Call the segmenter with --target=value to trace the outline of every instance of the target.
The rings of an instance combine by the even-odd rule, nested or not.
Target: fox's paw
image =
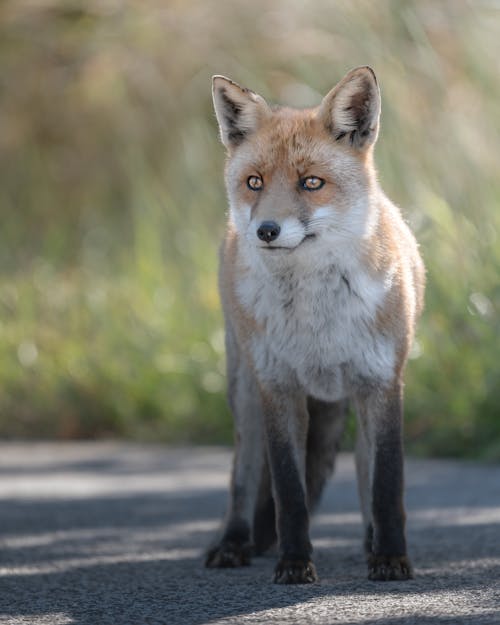
[[[205,566],[211,568],[232,568],[251,565],[252,546],[248,543],[242,544],[231,542],[223,542],[210,549],[207,553],[205,561]]]
[[[371,554],[368,558],[368,579],[375,581],[391,581],[396,580],[400,581],[404,580],[413,579],[414,575],[410,560],[405,556],[395,556],[395,557],[376,555]]]
[[[277,564],[274,575],[273,583],[284,584],[301,584],[312,583],[319,580],[313,563],[309,560],[297,560],[281,559]]]

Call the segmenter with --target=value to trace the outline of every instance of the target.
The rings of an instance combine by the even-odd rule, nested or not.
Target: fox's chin
[[[277,246],[257,246],[259,250],[261,250],[267,253],[290,252],[294,251],[297,247],[297,246],[293,247]]]
[[[317,234],[312,233],[304,236],[304,238],[297,244],[293,246],[289,246],[271,245],[270,244],[262,245],[257,246],[259,250],[264,250],[262,251],[273,253],[275,252],[290,253],[302,246],[306,243],[315,239]]]

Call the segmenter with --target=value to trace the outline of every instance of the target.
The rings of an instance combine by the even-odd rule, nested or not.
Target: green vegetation
[[[172,441],[230,442],[231,424],[224,397],[224,348],[216,283],[217,247],[224,227],[223,148],[219,143],[210,97],[210,75],[221,72],[260,92],[270,100],[303,106],[315,104],[350,67],[368,63],[376,69],[383,91],[383,119],[377,154],[380,179],[389,196],[401,205],[418,237],[428,269],[427,307],[407,374],[407,445],[416,453],[500,458],[500,165],[500,82],[498,76],[500,13],[493,3],[382,1],[246,2],[242,0],[138,1],[130,0],[45,0],[36,3],[7,0],[0,6],[0,433],[5,437],[92,437],[113,435]]]

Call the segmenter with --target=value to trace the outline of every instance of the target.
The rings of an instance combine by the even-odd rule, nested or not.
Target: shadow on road
[[[498,494],[500,472],[499,468],[412,461],[408,473],[409,541],[417,574],[415,581],[378,583],[368,582],[360,545],[361,531],[351,458],[341,460],[338,479],[332,481],[313,527],[315,559],[322,582],[309,586],[280,587],[270,583],[275,557],[256,558],[252,566],[234,570],[205,570],[200,557],[218,525],[226,501],[227,457],[223,454],[216,463],[207,450],[192,463],[185,453],[181,462],[152,457],[148,475],[148,459],[127,465],[126,456],[118,466],[98,458],[66,464],[54,462],[38,475],[66,475],[68,489],[75,480],[76,497],[60,489],[55,499],[24,489],[18,496],[4,497],[1,502],[0,623],[36,623],[92,625],[111,623],[190,625],[221,622],[228,623],[318,622],[410,624],[417,623],[500,623],[500,508]],[[152,474],[178,479],[178,486],[167,493],[141,491],[139,474],[147,491]],[[193,464],[200,473],[214,473],[210,489],[198,488],[192,473]],[[1,472],[3,481],[31,473],[13,471],[12,466]],[[126,480],[132,481],[131,492],[126,494]],[[82,484],[87,484],[89,494],[84,494]]]

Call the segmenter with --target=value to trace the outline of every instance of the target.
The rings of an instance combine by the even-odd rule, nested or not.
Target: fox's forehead
[[[298,110],[281,107],[273,110],[272,114],[260,128],[251,136],[235,151],[234,158],[240,166],[247,166],[254,167],[263,172],[279,169],[290,169],[305,173],[311,166],[332,167],[341,158],[347,156],[345,150],[337,146],[334,139],[317,117],[317,109]]]

